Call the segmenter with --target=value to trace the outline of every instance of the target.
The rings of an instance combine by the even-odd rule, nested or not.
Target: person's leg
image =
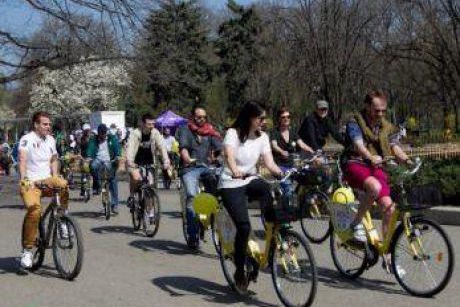
[[[236,230],[235,243],[234,241],[235,263],[237,274],[244,273],[244,269],[246,258],[246,252],[251,226],[247,206],[247,200],[246,187],[239,187],[241,188],[226,189],[222,189],[222,193],[223,203],[225,207],[235,224]]]
[[[118,191],[117,168],[112,165],[107,165],[110,169],[111,175],[109,181],[109,188],[111,196],[111,206],[114,211],[116,211],[118,207],[119,204]]]
[[[99,160],[96,159],[91,162],[90,167],[91,174],[93,178],[93,194],[99,193],[100,189],[99,173],[99,169],[102,162]]]
[[[395,208],[394,204],[390,196],[390,188],[388,182],[388,176],[383,170],[379,168],[374,171],[374,177],[378,180],[381,187],[377,198],[377,202],[382,213],[382,234],[385,239],[389,230],[389,226],[393,212],[394,212]]]
[[[31,188],[21,187],[20,191],[21,197],[24,203],[26,210],[26,214],[24,218],[23,229],[23,239],[22,244],[24,249],[30,249],[34,247],[37,235],[39,222],[41,213],[41,205],[40,201],[41,195],[41,191],[35,188]]]
[[[183,174],[182,179],[186,196],[186,207],[187,229],[187,234],[194,239],[198,243],[198,224],[194,210],[192,204],[194,198],[199,192],[199,177],[201,173],[198,169],[193,169]]]

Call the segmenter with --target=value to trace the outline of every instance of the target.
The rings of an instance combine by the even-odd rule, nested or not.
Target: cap
[[[82,129],[85,130],[91,130],[91,126],[89,124],[85,123],[84,125],[83,123]]]
[[[323,108],[329,108],[329,103],[327,101],[323,100],[318,100],[316,103],[316,107],[320,109]]]
[[[105,124],[101,124],[99,125],[97,130],[98,134],[106,134],[108,131],[108,129],[106,125]]]
[[[110,126],[110,129],[116,129],[117,128],[116,124],[112,123]]]

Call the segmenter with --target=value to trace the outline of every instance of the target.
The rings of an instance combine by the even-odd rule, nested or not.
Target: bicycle
[[[268,181],[271,185],[276,202],[274,207],[265,210],[265,246],[262,252],[251,234],[247,249],[246,272],[249,282],[256,282],[259,270],[270,266],[273,284],[278,297],[285,306],[310,306],[315,299],[317,288],[317,274],[316,261],[308,243],[301,235],[291,229],[289,223],[297,220],[306,213],[304,208],[284,203],[281,190],[278,186],[280,182],[287,180],[296,171],[290,171],[282,180]],[[236,230],[231,218],[221,204],[216,211],[216,231],[219,241],[220,252],[218,254],[225,278],[232,289],[241,294],[245,294],[237,288],[232,274],[236,268],[234,264],[234,238]],[[300,286],[294,290],[283,284],[292,282],[292,288]],[[299,295],[303,298],[290,297]]]
[[[61,188],[49,188],[45,183],[35,182],[34,185],[39,189],[52,192],[52,200],[45,211],[45,213],[41,215],[39,223],[39,235],[36,241],[33,251],[33,262],[30,271],[36,271],[42,266],[45,256],[46,249],[53,248],[53,259],[56,267],[61,277],[68,280],[72,280],[78,276],[81,270],[83,262],[83,239],[80,227],[74,218],[67,213],[60,209],[60,198]],[[64,263],[67,260],[73,263]],[[25,233],[22,232],[22,238]]]
[[[148,165],[135,166],[139,168],[142,179],[134,201],[134,207],[130,209],[134,230],[138,230],[142,227],[144,232],[147,237],[153,237],[158,232],[160,221],[161,212],[160,207],[160,201],[158,196],[154,187],[149,179],[149,175],[152,176],[155,174],[155,165],[152,164]]]
[[[331,232],[329,205],[330,199],[327,192],[331,189],[331,185],[325,186],[324,176],[330,176],[327,168],[330,164],[326,162],[321,166],[312,166],[315,160],[324,157],[322,152],[318,151],[309,159],[304,161],[298,169],[298,173],[294,179],[298,184],[295,190],[295,194],[298,202],[305,204],[309,209],[305,218],[300,219],[301,228],[304,235],[308,238],[310,242],[319,244],[325,241]]]
[[[381,240],[372,220],[371,213],[367,211],[362,221],[367,235],[367,242],[361,244],[352,240],[353,235],[348,226],[357,210],[357,202],[349,202],[345,205],[331,204],[331,211],[333,215],[333,233],[330,237],[330,245],[333,262],[340,274],[354,280],[377,263],[380,255],[386,261],[385,255],[391,253],[391,271],[400,285],[409,293],[415,296],[426,297],[431,297],[443,290],[451,278],[454,266],[454,251],[449,237],[440,225],[433,221],[423,217],[421,210],[427,208],[408,201],[410,195],[404,187],[404,181],[418,172],[423,164],[417,157],[414,169],[401,172],[397,179],[396,210],[392,213],[388,234]],[[440,279],[435,278],[436,273],[440,273]],[[435,245],[432,251],[427,250]],[[419,192],[414,191],[415,195]]]
[[[89,202],[91,195],[91,177],[89,168],[89,164],[85,161],[82,160],[80,165],[81,171],[81,195],[82,195],[85,202]]]
[[[199,167],[207,169],[208,173],[201,175],[199,181],[199,192],[192,202],[192,206],[197,209],[195,212],[199,233],[199,237],[201,241],[205,242],[206,232],[211,229],[211,238],[216,249],[218,252],[218,242],[215,234],[214,221],[214,215],[208,210],[212,209],[214,202],[214,198],[216,194],[217,187],[212,185],[217,184],[219,175],[218,172],[220,168],[215,166],[211,166],[200,163],[194,163],[195,167]],[[184,189],[180,194],[181,209],[182,215],[182,225],[184,238],[188,246],[193,246],[192,238],[188,234],[188,224],[186,210],[186,192]],[[198,246],[194,246],[194,248],[198,248]]]
[[[97,171],[99,172],[99,178],[101,190],[101,197],[103,208],[103,213],[106,220],[109,220],[111,216],[111,204],[110,202],[111,198],[109,186],[109,180],[111,179],[112,175],[115,176],[114,172],[115,172],[112,168],[107,165],[118,161],[118,159],[114,159],[107,162],[101,162]]]

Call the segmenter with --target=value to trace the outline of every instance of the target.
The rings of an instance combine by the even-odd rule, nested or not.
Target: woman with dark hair
[[[224,169],[221,176],[220,184],[224,205],[234,222],[237,230],[234,245],[236,271],[234,277],[237,289],[244,292],[248,284],[248,280],[244,270],[245,266],[247,245],[251,228],[247,205],[247,197],[260,199],[262,206],[271,206],[273,201],[269,184],[255,175],[257,171],[256,165],[261,157],[265,165],[274,176],[282,176],[282,171],[274,162],[270,146],[269,137],[261,130],[265,117],[265,111],[261,105],[250,102],[244,105],[235,122],[227,132],[223,143],[225,162]]]

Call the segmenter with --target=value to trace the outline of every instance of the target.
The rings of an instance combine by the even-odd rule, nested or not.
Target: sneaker
[[[356,241],[363,243],[365,243],[367,240],[366,232],[363,225],[360,223],[353,227],[352,226],[353,235],[353,239]]]
[[[28,269],[32,267],[33,261],[33,253],[31,249],[24,249],[22,254],[21,257],[21,266],[26,269]]]
[[[66,223],[61,223],[60,225],[60,229],[61,239],[67,239],[69,237],[69,233],[68,228]]]
[[[152,225],[155,221],[155,214],[154,209],[151,209],[149,212],[148,216],[149,220],[149,223]]]
[[[118,207],[119,206],[112,206],[111,210],[114,215],[118,215],[119,214]]]
[[[245,272],[244,271],[237,270],[234,275],[235,287],[236,291],[240,294],[246,294],[249,282]]]

